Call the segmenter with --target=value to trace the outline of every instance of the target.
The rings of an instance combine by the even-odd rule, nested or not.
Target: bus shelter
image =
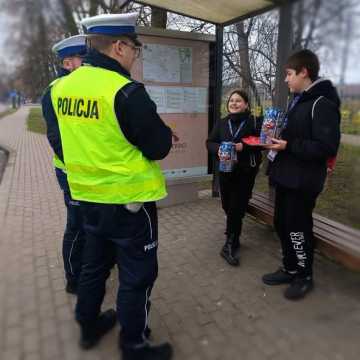
[[[135,2],[214,24],[216,28],[215,38],[210,43],[210,67],[211,71],[208,90],[208,100],[209,129],[221,115],[223,56],[223,41],[224,27],[266,12],[278,7],[280,14],[278,40],[278,44],[277,63],[278,69],[282,69],[285,61],[291,51],[291,39],[289,35],[291,28],[291,5],[297,0],[241,0],[221,2],[217,0],[199,0],[195,1],[189,0],[178,1],[170,0],[144,0]],[[346,226],[341,220],[337,222],[325,217],[316,214],[314,218],[314,233],[317,240],[317,245],[319,249],[352,269],[360,270],[360,231],[352,226]],[[260,194],[255,193],[250,203],[249,212],[272,225],[273,205],[270,199]],[[277,100],[275,105],[284,108],[287,101],[288,93],[286,88],[280,82],[274,86]],[[214,176],[213,187],[213,196],[217,195],[216,175]],[[213,172],[211,160],[209,162],[209,171]],[[129,1],[124,2],[125,6]]]

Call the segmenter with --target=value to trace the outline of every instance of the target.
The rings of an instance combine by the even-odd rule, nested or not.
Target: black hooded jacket
[[[340,100],[336,90],[330,81],[325,79],[320,78],[313,83],[307,90],[302,93],[300,98],[296,104],[287,114],[288,119],[286,126],[281,134],[281,138],[287,141],[286,149],[278,153],[274,161],[270,166],[270,179],[275,185],[279,185],[290,189],[301,190],[317,194],[322,191],[327,173],[327,159],[336,156],[340,141]]]

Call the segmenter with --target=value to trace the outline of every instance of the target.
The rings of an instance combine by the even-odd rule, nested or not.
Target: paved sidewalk
[[[155,340],[169,340],[175,345],[175,360],[231,360],[235,359],[250,360],[274,359],[279,360],[358,360],[360,352],[360,274],[352,273],[327,260],[317,256],[315,265],[316,289],[305,301],[294,303],[282,298],[283,287],[265,287],[260,280],[262,273],[276,269],[280,259],[278,244],[269,228],[256,222],[249,217],[245,219],[241,265],[238,269],[227,266],[218,254],[222,244],[224,225],[224,219],[218,199],[204,198],[196,202],[159,210],[160,234],[160,275],[153,293],[153,304],[150,322]],[[45,137],[25,130],[25,119],[29,108],[21,108],[18,112],[0,121],[0,143],[12,152],[0,188],[0,360],[98,360],[120,359],[116,345],[118,329],[105,337],[95,350],[84,352],[77,347],[78,329],[73,319],[74,297],[65,293],[60,247],[65,215],[62,196],[57,186],[51,163],[51,153]],[[116,271],[109,280],[105,306],[112,306],[115,300],[116,284]]]

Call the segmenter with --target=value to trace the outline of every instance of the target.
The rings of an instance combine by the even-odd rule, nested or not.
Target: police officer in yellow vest
[[[171,149],[171,130],[162,121],[156,111],[156,107],[147,94],[143,85],[131,79],[130,70],[142,47],[135,33],[136,14],[107,14],[84,19],[81,24],[86,28],[90,49],[82,67],[54,85],[51,91],[52,105],[59,123],[63,156],[72,197],[80,202],[84,217],[84,226],[86,237],[75,316],[81,327],[81,347],[88,348],[94,346],[101,337],[115,325],[116,313],[112,310],[99,313],[105,293],[105,284],[114,261],[118,266],[120,282],[117,299],[117,316],[121,326],[120,342],[123,360],[136,360],[169,359],[173,356],[170,344],[153,345],[149,341],[148,313],[150,308],[150,294],[158,272],[157,258],[158,232],[156,201],[166,197],[165,181],[157,161],[165,157]]]
[[[80,203],[72,198],[67,181],[65,166],[63,162],[55,153],[59,150],[54,150],[54,157],[53,161],[56,175],[59,185],[63,192],[65,205],[67,210],[66,225],[63,237],[62,249],[66,281],[66,292],[74,294],[76,293],[81,266],[82,251],[85,237],[84,236]],[[61,62],[61,67],[57,70],[58,78],[51,83],[45,92],[42,100],[44,117],[47,123],[47,136],[53,149],[61,149],[58,124],[51,105],[50,88],[68,74],[81,66],[82,58],[86,52],[86,35],[76,35],[71,37],[64,39],[54,45],[52,49],[53,52]]]

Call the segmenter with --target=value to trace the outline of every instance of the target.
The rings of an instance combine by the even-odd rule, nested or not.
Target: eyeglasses
[[[135,54],[135,57],[138,58],[140,56],[142,48],[141,46],[137,46],[130,44],[125,41],[120,40],[121,43],[129,47],[134,50]]]

